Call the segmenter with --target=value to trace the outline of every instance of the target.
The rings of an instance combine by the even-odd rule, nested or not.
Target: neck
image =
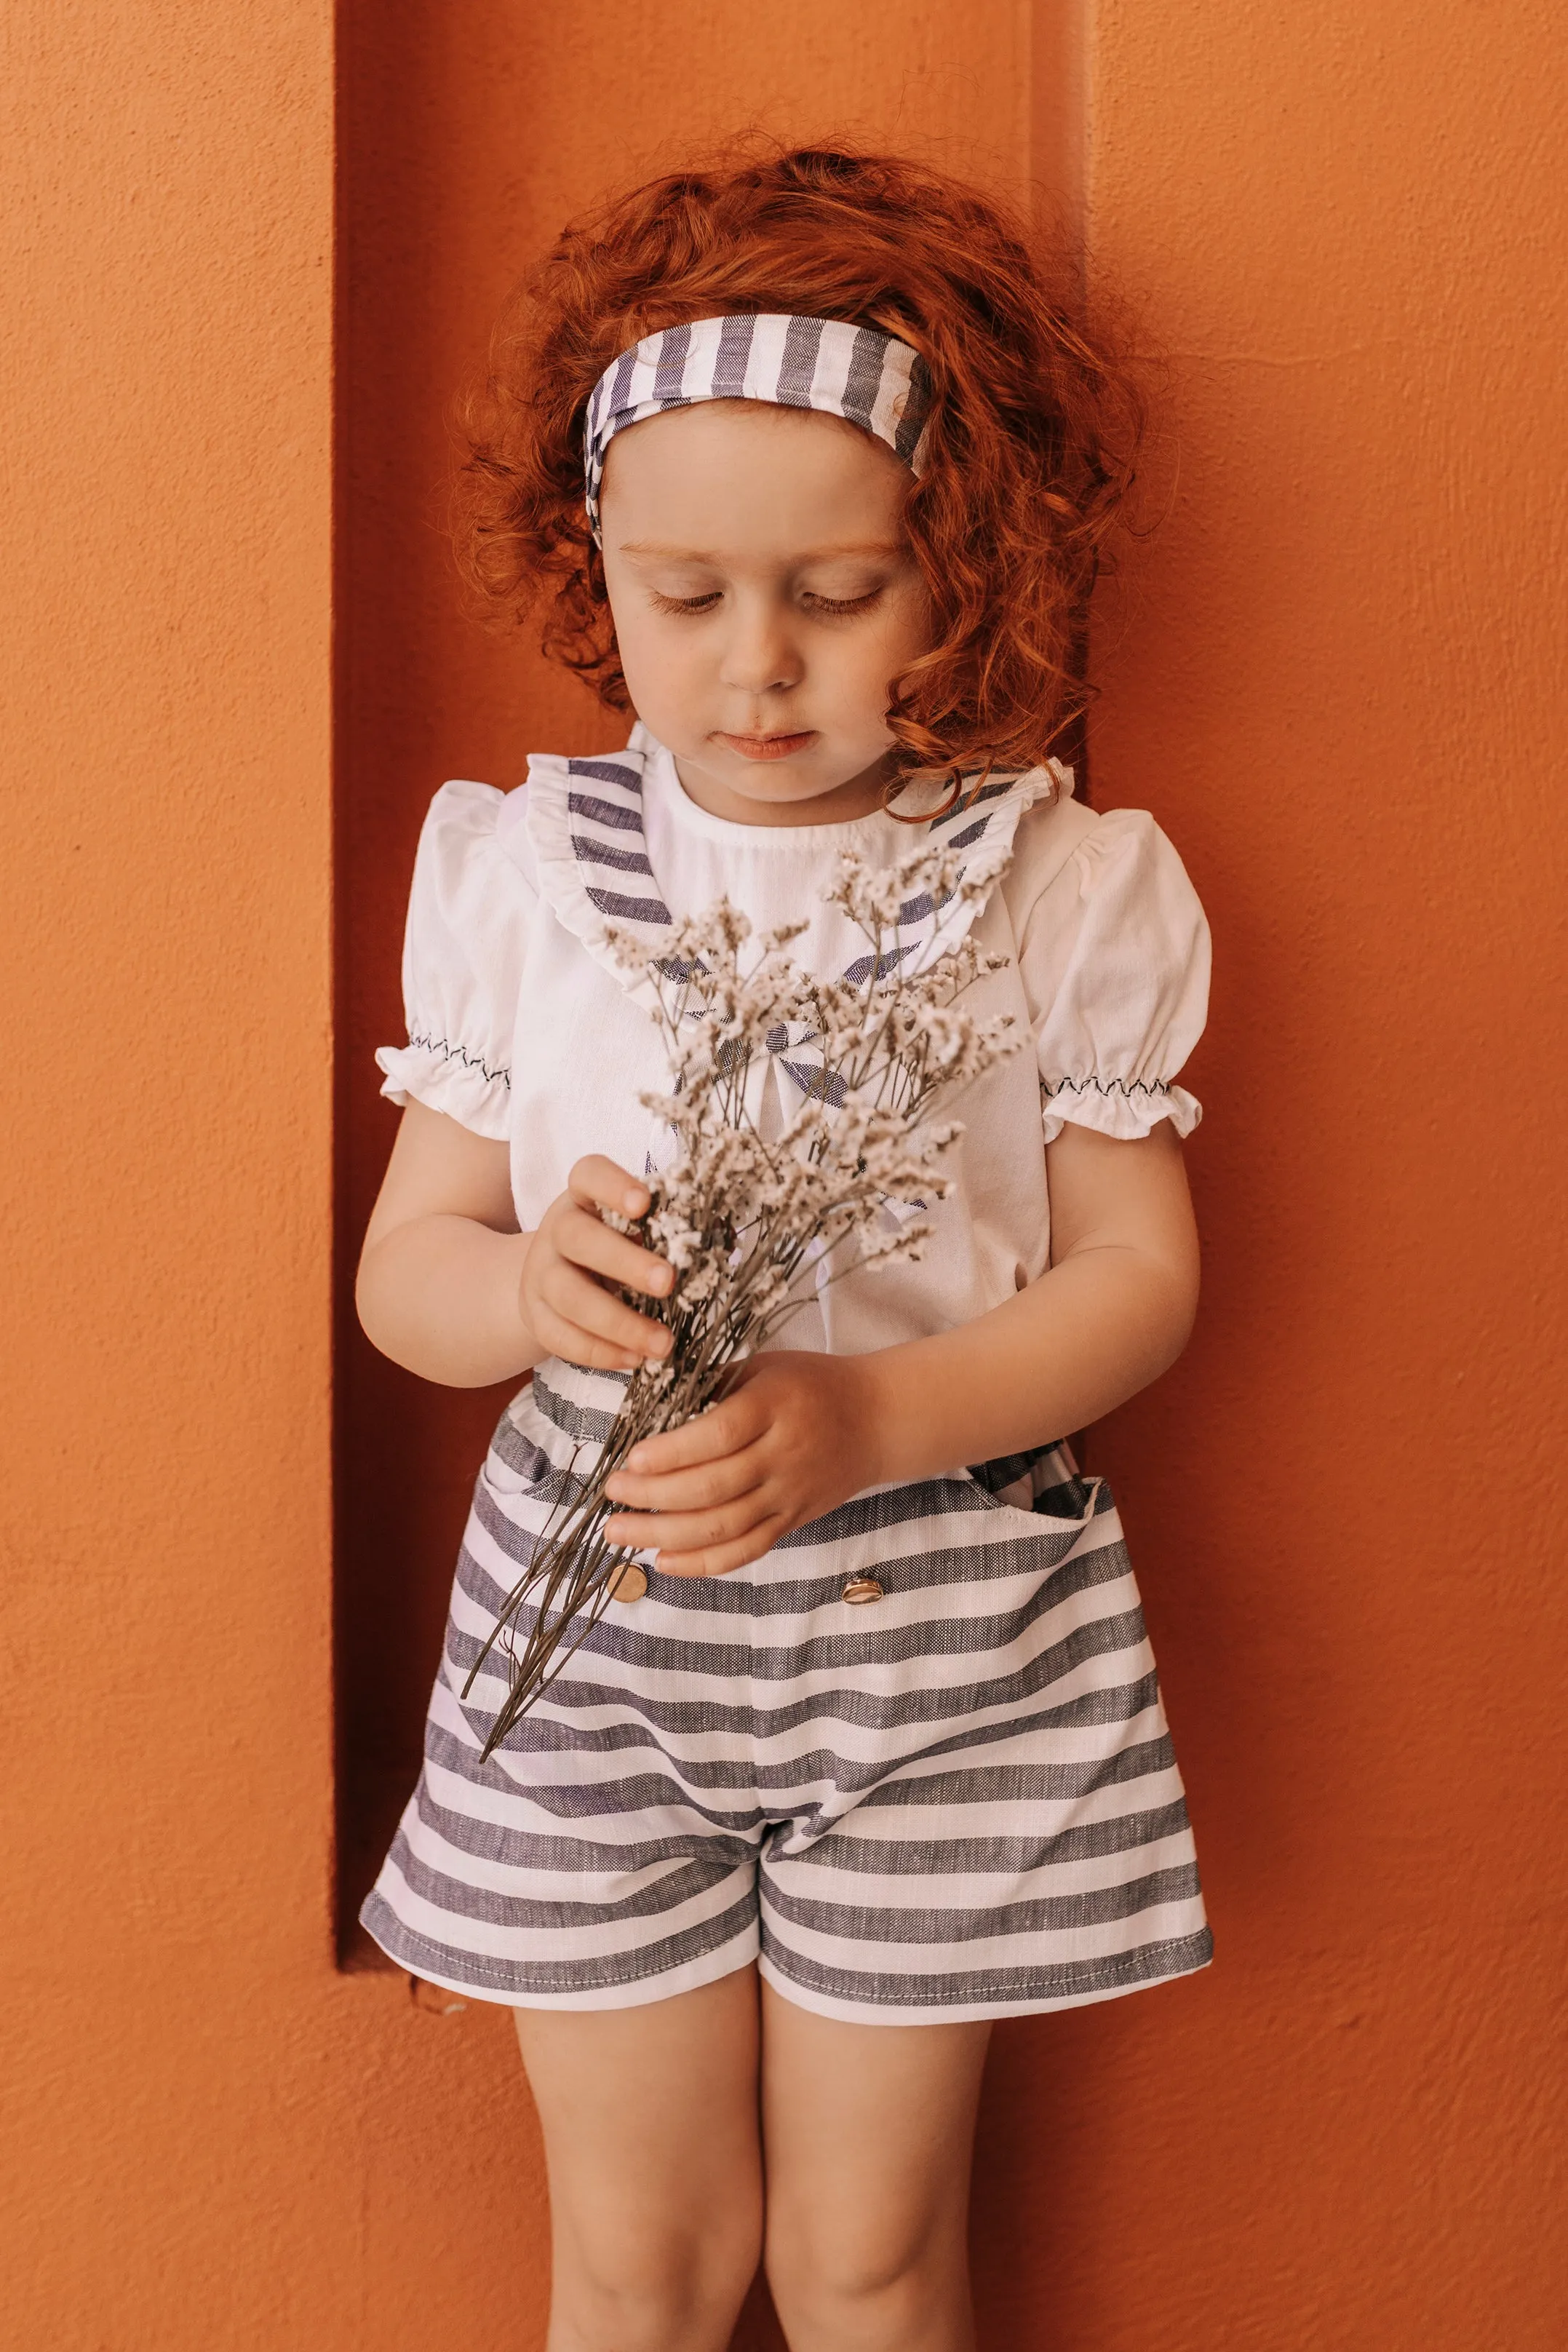
[[[893,755],[888,753],[852,778],[829,791],[800,799],[767,798],[736,791],[689,761],[675,758],[675,771],[687,799],[706,813],[729,822],[763,828],[795,828],[849,823],[881,811],[893,770]]]

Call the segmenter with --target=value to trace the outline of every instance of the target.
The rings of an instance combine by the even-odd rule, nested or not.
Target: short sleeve
[[[510,796],[483,783],[453,781],[437,793],[424,822],[416,856],[404,940],[402,979],[408,1044],[378,1049],[376,1060],[385,1076],[382,1092],[400,1107],[413,1098],[489,1139],[507,1140],[510,1101],[510,1066],[529,903],[528,885],[501,840],[502,814]]]
[[[1046,1142],[1053,1141],[1070,1121],[1124,1140],[1141,1138],[1166,1117],[1183,1138],[1197,1124],[1202,1109],[1193,1096],[1173,1083],[1202,1032],[1207,1014],[1210,957],[1209,932],[1202,908],[1174,845],[1146,812],[1114,809],[1097,817],[1029,913],[1018,960],[1034,1025]]]

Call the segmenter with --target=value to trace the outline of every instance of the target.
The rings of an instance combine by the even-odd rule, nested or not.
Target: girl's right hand
[[[567,1190],[552,1202],[529,1241],[518,1286],[519,1313],[546,1351],[571,1362],[608,1370],[635,1370],[650,1358],[663,1359],[673,1343],[669,1328],[615,1297],[612,1284],[656,1298],[669,1295],[675,1278],[670,1264],[603,1221],[605,1210],[635,1220],[652,1205],[648,1188],[603,1155],[581,1158],[570,1170]]]

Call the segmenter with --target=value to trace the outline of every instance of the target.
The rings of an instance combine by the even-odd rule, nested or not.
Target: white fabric
[[[845,1278],[787,1325],[779,1344],[858,1353],[970,1321],[1040,1276],[1050,1263],[1046,1144],[1070,1121],[1123,1139],[1144,1135],[1164,1117],[1185,1137],[1200,1117],[1198,1103],[1173,1082],[1204,1026],[1210,950],[1205,916],[1173,845],[1146,812],[1119,809],[1097,814],[1067,796],[1067,772],[1035,772],[990,806],[990,840],[1013,836],[1013,864],[974,923],[977,943],[1009,964],[977,984],[977,1010],[1011,1010],[1035,1043],[991,1069],[955,1108],[967,1133],[946,1164],[958,1189],[933,1211],[934,1236],[922,1261]],[[637,1097],[667,1075],[651,1017],[594,943],[604,917],[589,898],[569,806],[573,791],[592,792],[566,761],[541,755],[514,793],[461,780],[444,785],[431,804],[416,861],[402,970],[411,1044],[377,1054],[392,1100],[415,1099],[509,1147],[517,1215],[531,1230],[580,1155],[601,1150],[637,1172],[643,1169],[651,1123]],[[806,914],[812,927],[792,951],[821,971],[841,971],[864,942],[819,900],[836,851],[846,844],[889,861],[920,835],[881,814],[848,824],[805,828],[742,826],[706,814],[686,799],[669,753],[638,729],[622,761],[642,771],[643,835],[606,827],[604,839],[634,866],[645,840],[647,872],[626,882],[681,916],[727,892],[760,927]]]

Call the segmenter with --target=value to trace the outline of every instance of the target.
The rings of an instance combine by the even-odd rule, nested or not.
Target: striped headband
[[[785,315],[735,315],[675,326],[649,336],[620,355],[601,376],[587,404],[584,436],[585,503],[594,542],[601,543],[599,492],[608,446],[617,432],[664,411],[717,399],[745,399],[836,415],[864,429],[890,447],[917,476],[923,468],[925,429],[931,404],[931,383],[925,362],[910,346],[876,330],[841,320]]]

